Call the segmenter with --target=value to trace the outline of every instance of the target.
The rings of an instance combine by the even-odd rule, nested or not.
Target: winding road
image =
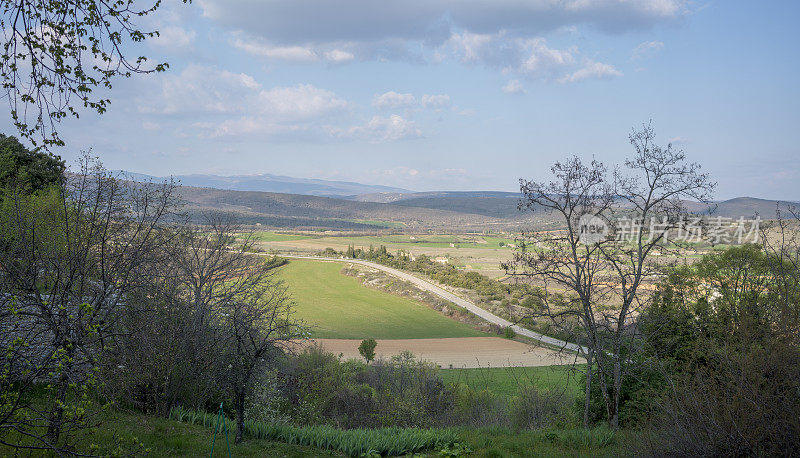
[[[576,344],[568,342],[538,333],[522,327],[492,313],[428,281],[403,271],[373,262],[359,259],[323,257],[294,255],[282,255],[278,256],[289,258],[349,263],[362,265],[377,269],[396,277],[409,282],[421,289],[432,293],[465,309],[477,316],[489,322],[504,327],[510,327],[518,334],[552,346],[580,353],[587,350]]]

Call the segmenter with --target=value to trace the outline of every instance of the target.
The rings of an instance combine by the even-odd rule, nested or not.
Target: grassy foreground
[[[618,456],[630,453],[628,446],[636,442],[635,433],[625,431],[613,433],[603,428],[589,430],[577,429],[529,431],[515,431],[503,428],[456,428],[445,431],[449,440],[456,439],[457,443],[420,451],[412,456],[526,457],[531,456]],[[211,427],[126,411],[112,410],[104,413],[99,427],[86,440],[82,450],[103,456],[201,457],[209,455],[213,433]],[[233,445],[231,436],[231,455],[235,457],[342,457],[347,455],[323,448],[284,442],[280,440],[265,440],[248,437],[239,445]],[[214,456],[227,456],[224,437],[217,435]],[[14,456],[13,450],[0,446],[0,456]],[[313,435],[316,428],[295,428],[303,434]],[[419,430],[423,435],[436,430]],[[381,430],[367,430],[374,436]],[[386,437],[386,441],[392,441],[393,437]],[[97,448],[90,448],[90,444],[95,444]],[[35,454],[31,456],[50,456]]]
[[[588,430],[579,429],[528,431],[515,431],[502,428],[456,428],[453,432],[458,444],[421,451],[413,456],[520,457],[537,456],[618,456],[626,454],[626,445],[636,441],[630,432],[613,433],[603,428]],[[138,450],[144,455],[158,457],[164,456],[181,457],[208,456],[211,446],[212,430],[204,426],[127,412],[115,412],[112,418],[105,422],[92,438],[93,442],[100,445],[99,453],[113,453],[121,443],[124,450]],[[231,455],[237,457],[259,457],[270,456],[293,457],[317,457],[348,456],[342,453],[321,448],[269,440],[248,438],[239,445],[231,444]],[[213,456],[227,456],[224,437],[218,436]],[[456,453],[450,455],[444,454],[445,449]]]
[[[305,260],[292,260],[285,266],[280,268],[280,276],[286,283],[292,296],[296,302],[295,315],[312,327],[312,337],[321,338],[361,339],[370,337],[378,339],[406,339],[429,338],[468,337],[487,335],[464,324],[442,315],[424,305],[406,298],[365,287],[358,279],[341,274],[342,263],[325,262]]]
[[[83,441],[81,450],[97,456],[201,457],[210,455],[212,438],[212,430],[206,427],[132,412],[113,409],[103,413],[99,427]],[[342,455],[317,448],[266,440],[247,440],[238,445],[233,444],[233,435],[230,435],[231,455],[235,457],[259,457],[270,456],[293,457],[321,457]],[[214,456],[227,456],[224,436],[218,436],[215,445]],[[0,446],[0,457],[17,456],[11,449]],[[31,456],[53,456],[48,454],[34,452]],[[18,456],[29,456],[26,452]]]

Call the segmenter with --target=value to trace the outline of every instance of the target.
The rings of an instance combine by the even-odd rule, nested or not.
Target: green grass
[[[102,456],[199,457],[209,457],[213,431],[207,427],[126,411],[112,409],[102,415],[100,427],[82,441],[80,451]],[[231,447],[231,455],[235,457],[259,457],[270,456],[293,457],[305,457],[342,456],[341,454],[312,447],[276,441],[253,439],[246,439],[239,445],[233,444],[234,435],[230,435]],[[224,437],[217,435],[214,453],[215,457],[228,457]],[[0,446],[0,456],[15,456],[11,448]],[[52,456],[44,453],[35,453],[31,456]],[[96,444],[97,448],[92,451],[90,444]],[[29,456],[26,452],[18,456]]]
[[[261,242],[273,242],[288,241],[309,239],[313,237],[309,235],[290,234],[278,233],[265,231],[254,232],[254,239]]]
[[[365,287],[357,278],[341,275],[342,263],[301,260],[292,260],[280,270],[280,277],[286,281],[289,291],[296,303],[296,316],[312,327],[312,336],[319,338],[361,339],[370,337],[378,339],[406,339],[483,336],[487,335],[464,324],[447,317],[413,300]]]
[[[345,220],[347,221],[385,228],[401,228],[405,227],[405,224],[401,222],[388,221],[372,220],[361,220],[355,219],[357,220]]]
[[[411,247],[434,248],[450,248],[451,244],[459,248],[473,248],[496,249],[502,248],[500,242],[505,244],[514,243],[513,239],[483,236],[445,235],[409,235],[365,236],[337,237],[340,241],[360,247],[385,245],[391,250],[413,248]],[[478,243],[478,241],[484,241],[487,243]]]
[[[515,396],[521,388],[532,384],[541,389],[563,389],[568,396],[575,398],[580,394],[581,386],[577,378],[580,374],[570,371],[570,366],[544,366],[542,367],[493,368],[456,369],[443,369],[439,372],[443,381],[451,383],[462,383],[476,389],[485,389],[499,395],[508,396]]]
[[[405,455],[432,449],[440,449],[457,442],[457,437],[453,429],[433,429],[392,427],[386,428],[342,430],[331,426],[323,425],[301,427],[285,424],[246,421],[243,430],[246,437],[265,440],[274,440],[296,445],[311,446],[325,450],[331,450],[355,457],[368,455],[392,456]],[[218,414],[193,411],[175,407],[170,413],[170,418],[179,421],[203,426],[213,429],[219,422]]]
[[[635,446],[637,438],[636,433],[628,431],[614,432],[602,427],[587,429],[582,428],[570,429],[515,431],[502,428],[460,429],[460,439],[471,448],[470,457],[479,457],[506,458],[540,456],[552,457],[599,456],[624,456],[631,455],[633,450],[638,450]]]

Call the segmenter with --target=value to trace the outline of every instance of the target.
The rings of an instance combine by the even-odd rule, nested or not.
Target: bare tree
[[[684,198],[707,202],[715,185],[696,163],[687,163],[684,153],[669,146],[662,148],[653,143],[655,135],[651,125],[644,125],[641,130],[635,131],[629,137],[636,153],[609,178],[603,165],[595,161],[586,166],[577,156],[565,163],[558,163],[551,169],[554,178],[549,184],[521,180],[522,208],[556,213],[564,225],[564,230],[555,232],[535,232],[523,234],[513,260],[504,265],[508,273],[542,285],[546,291],[544,309],[533,314],[533,318],[544,318],[582,345],[587,364],[584,413],[584,423],[589,422],[589,397],[595,374],[605,405],[608,424],[616,428],[619,423],[620,392],[635,331],[632,322],[646,304],[649,295],[641,292],[642,284],[659,273],[663,264],[654,261],[653,253],[665,254],[678,248],[677,241],[668,237],[684,227],[690,214],[684,203]]]
[[[119,379],[116,384],[130,398],[138,401],[137,407],[164,412],[174,405],[191,403],[197,408],[206,408],[214,398],[232,399],[237,419],[237,442],[242,440],[247,399],[258,377],[282,351],[288,349],[303,332],[292,316],[292,303],[282,282],[277,278],[275,269],[287,261],[277,258],[266,258],[254,253],[254,237],[245,231],[228,215],[213,213],[204,216],[203,224],[180,227],[169,256],[161,266],[153,271],[150,284],[134,299],[138,307],[128,316],[125,328],[131,333],[121,340],[115,365],[125,367],[123,373],[115,372]]]
[[[96,375],[100,357],[126,304],[126,295],[138,286],[143,267],[162,255],[157,242],[160,224],[174,209],[173,184],[139,185],[112,177],[96,162],[84,158],[78,173],[69,175],[65,184],[34,195],[11,194],[4,199],[2,212],[3,250],[0,266],[0,325],[3,330],[0,340],[3,350],[0,362],[0,380],[3,396],[0,400],[0,425],[4,433],[0,438],[3,444],[19,448],[55,450],[60,453],[70,453],[76,435],[89,426],[94,400],[91,395],[99,384]],[[34,399],[34,386],[44,383],[46,387],[46,402]]]
[[[278,280],[274,269],[286,262],[277,258],[266,259],[253,253],[254,241],[252,234],[244,231],[228,216],[213,214],[207,216],[207,225],[188,231],[185,237],[186,251],[176,264],[178,276],[186,283],[198,327],[219,326],[216,342],[202,344],[217,346],[227,366],[223,368],[223,382],[230,388],[236,414],[237,429],[236,442],[242,441],[247,396],[251,393],[258,369],[264,368],[266,364],[301,335],[299,326],[292,318],[291,301],[282,282]]]
[[[780,337],[790,342],[800,342],[800,316],[796,313],[797,306],[800,302],[800,209],[795,205],[788,205],[783,209],[779,203],[776,208],[775,218],[761,227],[760,235],[761,247],[766,254],[769,263],[771,296],[769,301],[771,305],[769,308],[775,317],[774,321],[777,325],[775,330]]]
[[[595,160],[586,166],[577,156],[565,162],[558,162],[550,168],[553,178],[548,184],[520,180],[523,199],[519,208],[556,213],[566,225],[566,230],[523,233],[520,237],[513,261],[504,265],[507,272],[513,275],[533,278],[544,288],[544,309],[536,316],[546,316],[560,331],[565,332],[582,347],[587,364],[585,394],[584,423],[589,424],[589,396],[595,352],[603,347],[596,319],[596,305],[608,299],[610,293],[607,286],[596,278],[604,268],[604,261],[599,243],[611,243],[604,239],[598,240],[598,244],[584,244],[580,235],[580,218],[584,215],[600,215],[609,209],[611,202],[605,166]],[[580,328],[581,336],[575,333]],[[572,294],[553,294],[567,292]],[[566,298],[566,303],[559,299]]]
[[[281,352],[290,348],[297,338],[302,336],[301,329],[292,317],[292,304],[284,286],[274,278],[274,272],[266,261],[262,260],[260,264],[255,264],[252,272],[245,282],[252,284],[244,290],[232,301],[223,306],[225,316],[224,327],[226,331],[228,363],[226,374],[226,383],[230,388],[236,413],[236,443],[241,442],[244,429],[245,411],[248,396],[253,392],[254,385],[260,374]]]

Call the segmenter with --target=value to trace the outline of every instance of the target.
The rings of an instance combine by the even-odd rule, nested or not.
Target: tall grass
[[[376,454],[392,456],[410,454],[432,449],[440,449],[458,441],[456,431],[449,429],[389,428],[343,430],[328,426],[318,426],[300,427],[284,424],[277,424],[253,421],[246,421],[244,427],[244,434],[251,438],[284,442],[293,445],[309,446],[336,451],[352,456]],[[217,414],[190,410],[177,406],[170,411],[169,419],[213,428],[217,420]],[[234,423],[228,419],[230,425]]]

